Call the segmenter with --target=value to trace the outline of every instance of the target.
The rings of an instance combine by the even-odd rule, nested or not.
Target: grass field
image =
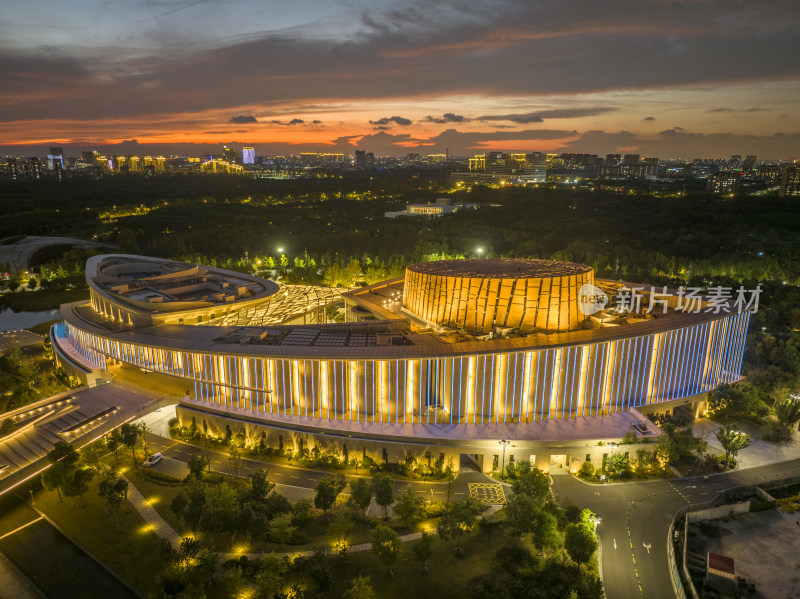
[[[146,594],[152,587],[154,576],[161,568],[159,549],[161,544],[155,534],[149,531],[141,517],[125,501],[125,513],[118,528],[112,516],[105,516],[104,501],[97,495],[99,478],[90,483],[90,489],[84,496],[86,507],[82,507],[77,499],[74,507],[69,499],[59,504],[56,492],[42,491],[36,495],[36,506],[53,520],[79,544],[130,584]]]
[[[43,290],[27,292],[17,292],[0,295],[0,307],[6,307],[15,312],[24,311],[39,311],[57,308],[62,304],[87,299],[89,298],[89,289],[76,289],[74,290],[61,290],[57,291]]]

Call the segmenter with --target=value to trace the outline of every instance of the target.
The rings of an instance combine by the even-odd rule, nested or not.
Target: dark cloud
[[[316,120],[316,119],[312,121],[312,124],[322,124],[322,121],[320,120]]]
[[[645,121],[652,121],[656,120],[655,117],[651,116],[648,116],[643,119]]]
[[[488,121],[508,121],[523,124],[541,122],[545,119],[574,118],[578,118],[597,115],[618,110],[617,108],[607,107],[586,107],[582,108],[574,108],[552,109],[544,110],[531,113],[520,114],[488,115],[477,117],[477,120]]]
[[[434,117],[429,115],[425,117],[424,121],[429,122],[440,124],[447,123],[453,123],[466,122],[470,120],[470,119],[462,115],[458,115],[453,113],[445,113],[440,117]]]
[[[374,121],[370,120],[369,123],[373,125],[384,126],[395,124],[403,126],[409,126],[412,122],[410,119],[399,116],[392,116],[390,117],[384,117],[380,119]]]
[[[230,119],[229,122],[239,124],[243,124],[258,123],[257,119],[251,115],[242,115],[240,116],[235,116]]]
[[[707,110],[704,112],[711,113],[725,113],[744,112],[748,113],[757,112],[765,112],[770,111],[770,109],[759,107],[755,107],[744,109],[737,109],[726,107],[716,108]]]
[[[294,118],[289,121],[274,120],[270,121],[270,124],[281,125],[293,125],[304,124],[304,120],[298,118]]]
[[[477,120],[486,121],[509,121],[521,124],[523,124],[543,122],[543,118],[537,114],[533,113],[529,114],[518,114],[496,115],[486,115],[477,117]]]

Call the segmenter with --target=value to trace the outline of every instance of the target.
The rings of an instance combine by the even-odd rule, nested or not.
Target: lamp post
[[[505,452],[506,448],[511,442],[507,440],[504,439],[499,441],[499,445],[503,446],[502,447],[502,458],[501,477],[505,478],[504,477]]]
[[[476,249],[476,253],[477,252],[479,258],[482,257],[482,254],[484,250],[483,246]]]

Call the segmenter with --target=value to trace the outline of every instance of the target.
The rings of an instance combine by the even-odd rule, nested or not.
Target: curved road
[[[678,510],[688,505],[699,506],[708,502],[724,490],[742,486],[759,484],[800,474],[800,459],[776,464],[711,476],[705,479],[698,477],[637,483],[619,483],[608,485],[596,485],[583,482],[569,475],[554,476],[553,492],[561,502],[569,501],[583,507],[587,507],[603,518],[597,529],[601,544],[602,576],[608,599],[671,599],[675,598],[667,558],[667,537],[672,519]]]
[[[607,598],[612,599],[671,599],[675,597],[668,564],[667,548],[669,527],[677,511],[688,505],[703,507],[724,490],[742,486],[759,484],[800,474],[800,459],[723,474],[680,479],[600,485],[585,483],[570,475],[553,475],[553,494],[562,505],[571,502],[590,509],[604,519],[597,529],[601,544],[601,570]],[[268,462],[270,480],[280,484],[312,490],[322,477],[332,473]],[[186,462],[192,454],[200,455],[204,450],[194,445],[169,439],[150,433],[148,437],[151,451],[161,451],[166,457]],[[408,486],[418,492],[437,500],[445,500],[448,482],[395,481],[396,491]],[[468,492],[468,482],[498,482],[481,473],[464,471],[456,475],[451,492],[452,499],[463,498]],[[209,454],[214,470],[230,473],[227,454],[211,450]],[[246,474],[265,465],[260,460],[243,459],[242,473]],[[356,477],[347,475],[348,481]]]

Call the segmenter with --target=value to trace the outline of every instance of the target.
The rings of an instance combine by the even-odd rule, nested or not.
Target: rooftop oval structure
[[[580,309],[581,288],[594,283],[594,273],[591,267],[578,263],[529,259],[471,259],[437,261],[414,264],[406,269],[403,299],[403,308],[418,318],[434,325],[481,333],[489,332],[498,327],[526,333],[550,333],[577,330],[584,326],[589,317]]]

